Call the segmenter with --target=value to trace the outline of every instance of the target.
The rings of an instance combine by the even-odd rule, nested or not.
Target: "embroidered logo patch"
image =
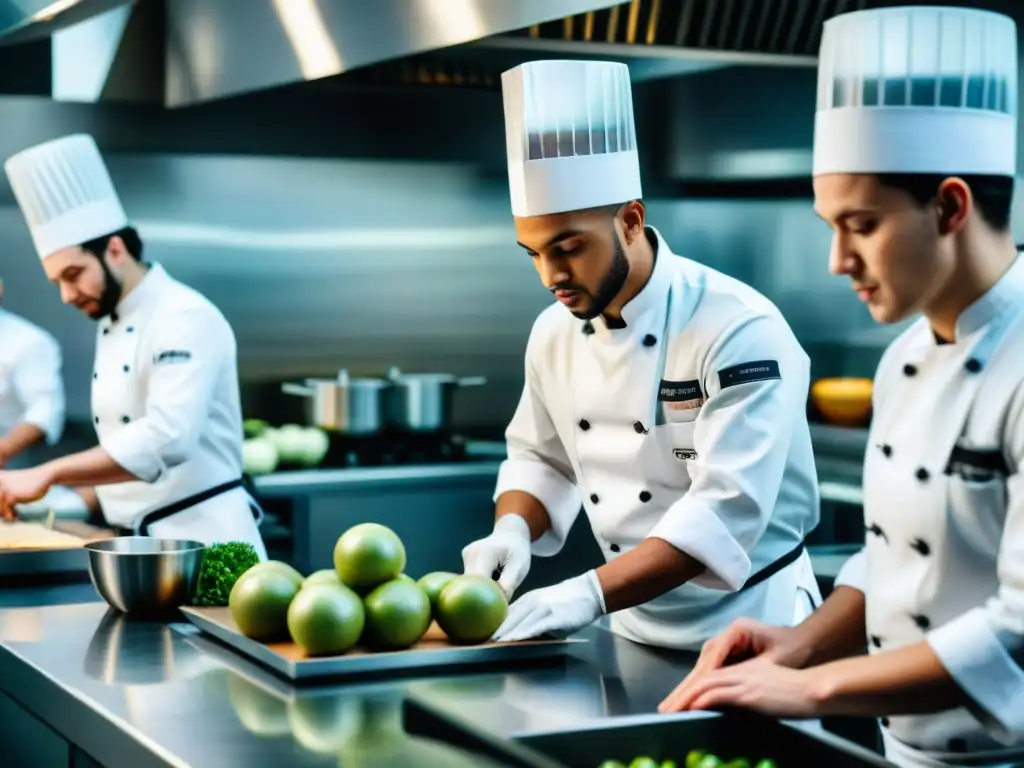
[[[777,360],[760,360],[736,365],[719,371],[719,382],[722,389],[741,384],[777,379],[781,379],[780,369]]]
[[[675,410],[684,410],[697,408],[705,403],[699,380],[682,381],[680,382],[660,380],[658,401],[665,403],[668,408]]]
[[[153,364],[171,364],[188,362],[191,358],[191,352],[183,350],[167,350],[161,352],[154,356]]]

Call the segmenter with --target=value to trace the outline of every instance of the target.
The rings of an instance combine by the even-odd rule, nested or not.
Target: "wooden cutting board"
[[[34,522],[13,521],[0,523],[0,551],[9,550],[44,549],[66,549],[82,547],[86,541],[81,537],[60,531],[46,528],[43,524]]]

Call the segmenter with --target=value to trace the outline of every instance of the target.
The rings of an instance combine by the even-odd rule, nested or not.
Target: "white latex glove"
[[[595,569],[581,575],[564,581],[552,586],[528,592],[511,605],[506,619],[491,640],[509,642],[529,639],[548,634],[559,636],[569,635],[589,625],[606,612],[603,593]]]
[[[498,583],[509,599],[528,574],[532,556],[530,531],[526,520],[519,515],[509,514],[501,517],[497,520],[491,535],[471,543],[463,549],[464,572],[468,574],[476,574],[492,578],[494,571],[500,567],[501,571]]]

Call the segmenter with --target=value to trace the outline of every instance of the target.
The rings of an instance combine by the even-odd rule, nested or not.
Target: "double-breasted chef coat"
[[[49,333],[32,323],[4,309],[0,309],[0,437],[20,422],[37,426],[45,435],[47,443],[52,445],[60,439],[64,429],[66,407],[64,386],[62,376],[62,357],[59,344]],[[32,464],[25,455],[10,458],[5,467],[9,469],[25,467]]]
[[[939,343],[924,318],[909,328],[886,351],[878,367],[864,478],[865,548],[844,566],[835,583],[864,590],[869,651],[880,652],[927,640],[951,675],[977,705],[937,714],[882,718],[881,724],[888,757],[901,765],[958,764],[968,759],[991,765],[1024,765],[1024,474],[1024,260],[1019,258],[1008,274],[958,318],[954,343]]]
[[[96,491],[109,525],[158,537],[196,540],[205,543],[243,541],[252,544],[262,560],[267,554],[258,528],[259,508],[242,485],[242,425],[235,336],[229,324],[217,308],[199,293],[172,278],[159,264],[153,264],[139,285],[121,301],[116,312],[99,322],[92,387],[92,413],[99,442],[117,463],[138,477],[139,481],[99,486]]]
[[[647,537],[660,537],[706,565],[703,575],[646,604],[612,614],[612,629],[629,639],[656,646],[695,650],[742,615],[785,626],[802,619],[821,598],[802,541],[820,520],[817,481],[806,411],[810,361],[777,309],[763,296],[735,279],[673,254],[656,229],[646,228],[657,258],[649,282],[623,309],[624,328],[610,328],[602,318],[582,322],[557,304],[546,309],[534,324],[526,351],[526,385],[506,435],[509,456],[500,469],[494,498],[509,490],[526,491],[546,505],[552,528],[532,546],[536,556],[557,554],[582,505],[606,560],[611,561],[639,545]],[[780,571],[758,583],[742,588],[774,564]]]

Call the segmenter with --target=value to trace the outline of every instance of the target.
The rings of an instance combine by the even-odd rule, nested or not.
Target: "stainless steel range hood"
[[[897,4],[945,4],[964,0],[585,0],[135,0],[0,0],[0,43],[28,39],[53,29],[53,97],[61,101],[139,100],[180,107],[342,75],[338,83],[394,71],[383,82],[459,82],[461,69],[484,73],[468,81],[496,87],[498,73],[523,61],[550,57],[610,59],[628,63],[635,82],[719,69],[734,65],[813,70],[824,19],[846,11]],[[1024,17],[1021,0],[977,0],[977,5]],[[438,77],[418,75],[423,66],[437,69]]]
[[[157,102],[169,107],[180,107],[324,78],[489,37],[614,5],[613,0],[136,0],[60,0],[56,5],[71,5],[65,12],[69,23],[42,22],[40,15],[45,0],[29,0],[11,6],[6,25],[0,28],[0,42],[16,42],[53,31],[53,98],[77,101],[123,100]],[[69,27],[72,12],[81,23]]]
[[[31,41],[47,37],[60,30],[83,22],[119,6],[130,5],[132,0],[0,0],[0,44],[7,45]]]

